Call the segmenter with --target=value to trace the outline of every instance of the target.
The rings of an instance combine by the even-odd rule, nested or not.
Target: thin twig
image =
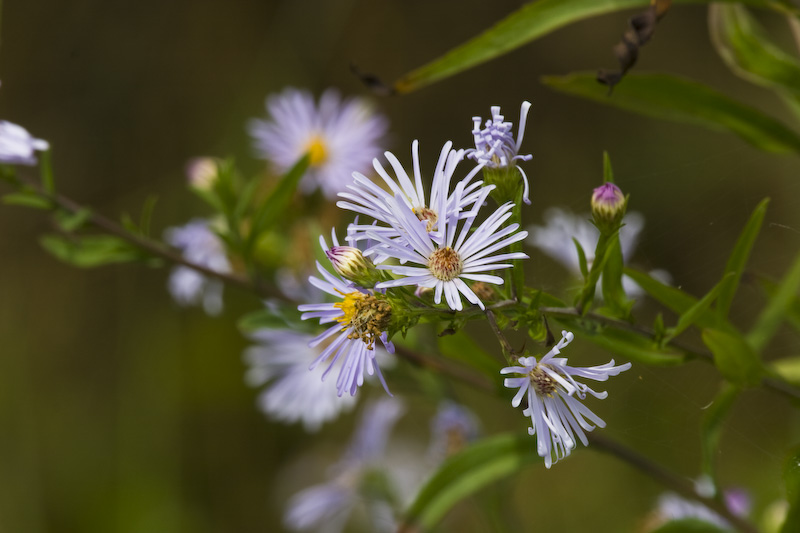
[[[584,318],[616,328],[633,332],[654,339],[656,334],[647,328],[639,326],[620,320],[590,312],[582,316],[575,308],[540,307],[539,311],[545,314],[573,318]],[[800,399],[800,390],[788,383],[775,377],[764,377],[761,382],[764,387],[768,389],[793,399]],[[679,341],[672,339],[667,344],[689,355],[705,361],[714,365],[714,359],[711,353],[694,349]]]
[[[112,220],[82,206],[73,200],[61,194],[50,194],[38,183],[25,179],[19,179],[25,186],[51,202],[55,206],[72,214],[88,210],[90,214],[87,221],[94,226],[108,233],[121,239],[153,256],[163,259],[171,263],[187,267],[209,277],[213,277],[231,285],[237,286],[252,292],[263,298],[275,298],[287,301],[286,297],[274,288],[261,284],[257,284],[245,277],[232,273],[223,273],[189,261],[180,254],[158,242],[139,235],[134,234]]]
[[[489,309],[485,309],[485,314],[492,330],[496,336],[501,345],[502,350],[505,356],[514,361],[517,357],[516,351],[512,347],[510,343],[502,332],[497,323],[493,311]]]
[[[732,526],[743,533],[758,533],[757,528],[742,518],[732,513],[722,501],[697,494],[690,483],[630,448],[601,434],[592,433],[587,436],[592,446],[588,449],[596,449],[607,453],[619,459],[644,473],[649,477],[687,499],[695,500],[722,517]]]

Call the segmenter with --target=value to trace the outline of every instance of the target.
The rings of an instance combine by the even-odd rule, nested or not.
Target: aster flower
[[[270,383],[258,397],[259,408],[271,419],[286,423],[301,422],[307,432],[317,432],[322,424],[335,419],[343,412],[349,411],[355,404],[355,398],[348,395],[340,397],[334,381],[321,381],[323,367],[316,367],[313,371],[308,368],[320,354],[322,347],[311,348],[308,344],[314,339],[312,335],[286,330],[259,329],[251,337],[257,344],[248,348],[243,355],[248,368],[245,379],[250,386],[257,387]]]
[[[589,269],[595,259],[594,254],[599,234],[598,230],[590,221],[590,215],[580,216],[559,208],[550,208],[544,212],[545,226],[532,225],[528,227],[529,235],[528,242],[564,266],[575,276],[581,276],[579,257],[573,239],[580,244],[585,254]],[[624,223],[619,232],[620,245],[624,261],[627,263],[634,253],[644,224],[644,216],[635,212],[629,212],[624,219]],[[642,295],[642,290],[629,276],[623,275],[622,282],[625,293],[632,298]],[[654,270],[649,274],[658,280],[668,283],[672,277],[664,270]]]
[[[515,141],[511,131],[513,124],[504,120],[504,116],[500,114],[500,106],[491,106],[492,118],[486,121],[485,126],[481,128],[482,119],[478,116],[473,117],[474,124],[473,133],[476,148],[467,151],[467,156],[489,169],[508,169],[513,166],[522,176],[524,185],[523,201],[530,206],[529,191],[529,184],[527,176],[520,166],[515,164],[516,161],[527,161],[532,159],[532,155],[518,155],[522,143],[527,117],[531,104],[525,100],[521,106],[517,137]]]
[[[553,463],[569,455],[576,446],[576,435],[584,445],[589,445],[585,432],[591,432],[596,426],[605,427],[605,422],[580,402],[589,394],[600,399],[607,398],[607,392],[597,392],[586,385],[576,381],[575,377],[604,381],[610,376],[615,376],[631,367],[630,363],[614,366],[614,359],[604,365],[592,367],[572,367],[567,365],[567,359],[556,357],[574,338],[572,332],[562,331],[562,339],[545,355],[539,360],[532,356],[520,358],[517,365],[503,368],[501,374],[522,374],[503,380],[506,388],[519,388],[512,401],[513,407],[519,407],[523,397],[527,397],[527,406],[522,413],[533,421],[528,434],[537,436],[537,454],[544,459],[546,468],[550,468]]]
[[[478,420],[472,411],[461,405],[452,401],[444,401],[440,405],[430,425],[432,438],[428,452],[429,457],[438,461],[461,450],[468,444],[476,439],[478,435]]]
[[[366,407],[349,447],[343,458],[334,468],[332,479],[325,483],[310,487],[296,494],[290,499],[284,519],[287,529],[304,531],[313,530],[333,533],[344,531],[351,514],[360,503],[367,503],[371,531],[394,531],[395,526],[388,503],[374,494],[364,494],[362,484],[367,474],[381,467],[387,441],[393,427],[404,411],[403,404],[392,398],[385,398]]]
[[[230,273],[232,269],[225,252],[224,244],[218,236],[211,230],[209,220],[195,219],[183,226],[168,229],[165,233],[165,240],[173,246],[181,250],[184,258],[193,263],[221,273]],[[169,290],[176,302],[182,305],[196,305],[202,303],[204,310],[210,315],[220,314],[223,307],[222,295],[223,285],[221,281],[209,278],[188,267],[180,266],[173,269],[168,282]]]
[[[384,117],[373,113],[370,105],[361,98],[341,100],[336,90],[327,90],[316,105],[310,93],[294,89],[286,89],[282,94],[269,96],[266,105],[271,120],[252,119],[248,126],[257,155],[268,160],[281,172],[286,171],[307,153],[310,157],[310,166],[300,185],[301,192],[307,194],[320,187],[327,198],[333,198],[349,184],[353,170],[367,170],[372,159],[380,153],[379,143],[387,130],[387,122]]]
[[[512,267],[511,263],[502,263],[502,261],[528,258],[524,253],[519,252],[491,255],[511,244],[527,237],[527,231],[517,232],[519,225],[515,223],[500,229],[504,222],[510,217],[513,204],[509,203],[502,205],[473,232],[470,231],[475,220],[477,209],[465,219],[457,236],[459,221],[455,216],[438,221],[445,240],[440,243],[431,238],[424,221],[419,220],[416,215],[398,196],[389,202],[399,221],[393,226],[409,245],[390,240],[379,234],[368,230],[367,235],[381,244],[388,255],[418,266],[394,265],[381,265],[376,268],[389,270],[402,278],[376,284],[378,289],[409,285],[434,289],[434,303],[440,303],[443,293],[449,307],[454,310],[463,310],[461,294],[471,303],[484,309],[484,304],[464,280],[479,281],[495,284],[503,284],[503,278],[483,272]],[[481,205],[491,191],[491,187],[484,187],[474,205]]]
[[[326,341],[331,342],[309,366],[312,370],[325,361],[328,365],[322,376],[323,380],[335,366],[340,367],[336,383],[337,391],[340,396],[346,392],[353,396],[364,381],[364,373],[377,375],[385,390],[389,391],[375,359],[375,343],[378,339],[390,353],[394,353],[394,345],[388,341],[386,330],[391,318],[391,306],[384,298],[372,291],[357,286],[352,283],[330,273],[317,261],[317,268],[323,279],[309,276],[309,282],[315,287],[340,300],[335,303],[308,304],[299,306],[303,319],[319,318],[320,324],[337,323],[308,343],[312,348]],[[322,239],[323,248],[327,248]]]
[[[708,523],[722,529],[726,530],[731,527],[727,520],[709,508],[696,501],[688,500],[674,493],[668,492],[659,496],[656,510],[650,520],[648,531],[654,531],[669,522],[678,520],[693,519]],[[723,490],[722,497],[723,501],[728,510],[737,517],[744,518],[750,513],[752,501],[747,491],[737,488]],[[706,478],[701,478],[695,482],[695,490],[697,494],[707,497],[714,497],[714,488]]]
[[[49,143],[44,140],[32,137],[26,129],[20,126],[7,121],[0,121],[0,163],[28,165],[35,165],[37,162],[35,151],[43,151],[49,149]]]
[[[483,165],[473,168],[458,184],[459,192],[450,194],[451,181],[459,163],[464,159],[465,150],[452,150],[452,142],[446,142],[442,149],[434,172],[429,195],[426,194],[420,169],[419,144],[416,139],[412,144],[413,182],[397,158],[390,152],[385,152],[385,156],[393,169],[396,179],[391,176],[376,158],[372,165],[389,190],[383,189],[358,172],[353,173],[354,183],[346,186],[352,192],[342,192],[338,195],[344,199],[336,203],[338,207],[366,215],[387,226],[362,226],[355,224],[349,229],[348,241],[355,242],[366,239],[367,231],[381,234],[388,239],[402,240],[403,233],[394,228],[402,226],[392,205],[396,195],[415,215],[418,220],[425,221],[427,230],[434,239],[441,243],[444,233],[439,221],[454,215],[467,216],[461,212],[478,199],[482,182],[470,182]],[[371,248],[368,253],[373,254],[382,247]]]

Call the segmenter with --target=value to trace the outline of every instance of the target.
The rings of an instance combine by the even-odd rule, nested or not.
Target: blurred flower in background
[[[229,273],[233,269],[226,255],[223,241],[212,231],[210,221],[203,219],[195,219],[183,226],[170,228],[165,231],[165,241],[182,251],[183,257],[194,264],[222,273]],[[176,302],[184,306],[201,304],[208,315],[218,315],[223,310],[223,283],[215,279],[211,279],[188,267],[178,266],[173,269],[168,282],[168,288]]]
[[[0,121],[0,162],[10,164],[34,165],[38,162],[35,156],[35,151],[43,151],[49,149],[49,143],[44,140],[32,137],[26,129],[20,126],[7,121]]]
[[[368,172],[372,159],[380,154],[382,142],[388,128],[388,122],[383,116],[375,113],[367,101],[361,98],[341,99],[337,91],[330,89],[323,93],[317,106],[310,92],[290,88],[277,95],[268,96],[266,104],[269,120],[253,119],[247,124],[257,156],[268,160],[278,172],[285,172],[307,153],[310,158],[309,169],[300,183],[301,192],[308,194],[319,188],[331,200],[350,183],[353,171]]]
[[[367,530],[376,532],[395,531],[395,521],[391,501],[394,497],[391,484],[382,467],[388,438],[395,424],[405,411],[402,402],[393,398],[384,398],[365,407],[349,447],[341,461],[331,469],[330,480],[325,483],[308,488],[296,494],[289,500],[284,519],[285,527],[297,531],[323,531],[330,533],[344,531],[354,511],[358,508],[365,513],[364,519],[370,524]]]
[[[479,433],[479,421],[472,411],[460,404],[446,399],[440,405],[435,416],[431,421],[431,440],[428,455],[431,460],[438,462],[460,451],[466,446],[477,438]]]

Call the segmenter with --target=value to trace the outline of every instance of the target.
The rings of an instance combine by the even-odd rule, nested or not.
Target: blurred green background
[[[37,238],[51,226],[39,212],[2,206],[0,226],[0,532],[258,532],[279,530],[284,503],[295,490],[324,480],[326,466],[339,457],[354,421],[352,413],[310,437],[299,428],[269,423],[255,408],[256,392],[244,385],[241,352],[247,343],[234,327],[237,316],[260,305],[256,299],[235,289],[226,290],[226,312],[218,320],[174,305],[165,289],[167,271],[129,265],[82,271],[59,263],[39,249]],[[185,189],[184,164],[190,156],[234,156],[245,170],[258,173],[262,163],[252,158],[244,122],[263,113],[264,96],[290,85],[319,92],[333,85],[347,95],[365,92],[349,71],[350,61],[390,81],[476,34],[521,5],[521,1],[392,1],[12,0],[2,4],[0,117],[20,124],[51,143],[59,189],[105,214],[136,213],[151,192],[160,198],[153,218],[156,231],[208,213]],[[591,190],[601,179],[601,151],[609,150],[619,185],[631,195],[630,209],[644,213],[648,220],[634,264],[669,270],[676,284],[699,295],[717,281],[738,232],[761,197],[773,199],[750,265],[754,271],[780,277],[800,247],[800,158],[762,153],[731,135],[638,117],[551,92],[537,82],[540,75],[616,66],[612,53],[631,11],[577,23],[499,59],[408,96],[376,100],[391,122],[391,149],[408,162],[411,139],[420,139],[424,168],[431,168],[443,142],[469,147],[472,115],[488,116],[490,105],[499,105],[515,123],[521,100],[533,102],[522,152],[535,154],[526,166],[534,205],[524,212],[528,223],[540,223],[543,209],[555,204],[586,212]],[[635,531],[642,523],[662,488],[610,457],[581,449],[548,472],[538,465],[472,499],[498,498],[518,531],[586,529],[599,532]],[[691,479],[699,473],[698,422],[721,382],[715,370],[697,362],[676,370],[637,366],[608,384],[609,399],[589,405],[609,424],[605,432]],[[718,451],[723,482],[753,489],[757,513],[782,494],[779,466],[789,445],[798,441],[798,417],[784,398],[757,390],[740,398]],[[733,77],[708,43],[704,6],[674,6],[642,53],[637,69],[670,71],[698,79],[777,116],[789,117],[772,94]],[[413,380],[399,380],[394,389],[410,406],[392,447],[399,453],[427,443],[429,418],[436,410]],[[510,397],[495,400],[456,386],[457,398],[478,411],[487,434],[526,429],[521,411],[510,408]],[[551,291],[564,286],[565,273],[555,262],[530,249],[529,280]],[[442,526],[446,531],[491,530],[496,526],[468,502],[457,507]],[[737,324],[748,325],[764,300],[755,286],[742,286],[732,316]],[[577,341],[568,355],[584,365],[606,361],[609,356]],[[770,347],[775,358],[798,354],[798,336],[784,331]],[[762,20],[788,48],[791,37],[782,20],[770,15]],[[488,331],[479,327],[475,336],[492,346]]]

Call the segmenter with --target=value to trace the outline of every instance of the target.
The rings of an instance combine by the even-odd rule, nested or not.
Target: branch
[[[159,242],[139,235],[134,234],[112,220],[90,210],[88,222],[99,229],[123,240],[135,247],[151,255],[165,260],[171,263],[187,267],[209,277],[218,279],[230,285],[234,285],[254,293],[263,298],[275,298],[286,301],[286,297],[274,288],[261,284],[257,284],[245,277],[236,274],[219,272],[187,260],[183,256]],[[56,207],[73,214],[86,209],[75,201],[58,193],[50,194],[42,186],[35,182],[24,178],[18,178],[21,183],[52,203]]]

